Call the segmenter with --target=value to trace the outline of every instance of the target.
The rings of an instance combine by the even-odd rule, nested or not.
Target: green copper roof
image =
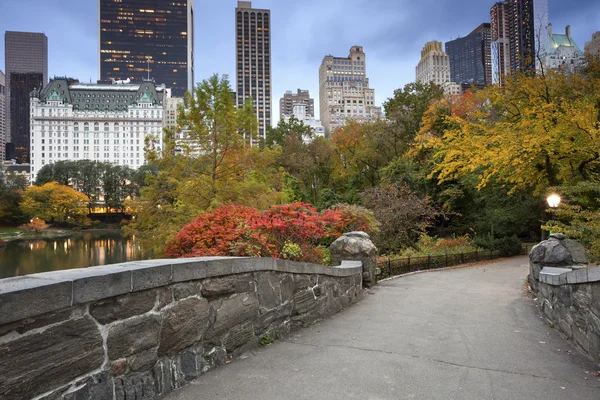
[[[52,101],[63,101],[67,104],[72,104],[74,110],[109,111],[126,111],[129,105],[135,105],[139,102],[148,103],[161,107],[163,103],[165,91],[165,86],[156,86],[155,82],[147,81],[140,84],[82,84],[78,83],[69,85],[67,81],[63,79],[56,79],[48,84],[41,92],[39,96],[41,102]]]
[[[551,54],[555,53],[558,48],[562,46],[565,47],[573,47],[580,52],[581,51],[576,44],[573,39],[565,34],[553,34],[548,36],[546,43],[546,53]]]

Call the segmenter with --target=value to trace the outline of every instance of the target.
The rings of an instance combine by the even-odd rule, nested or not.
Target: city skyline
[[[273,96],[278,99],[287,91],[300,87],[318,94],[318,68],[324,56],[330,54],[344,54],[353,45],[363,46],[370,59],[369,74],[371,86],[376,89],[375,105],[381,105],[397,89],[414,80],[414,66],[418,63],[423,44],[431,40],[446,41],[466,36],[474,27],[489,20],[489,11],[495,1],[465,0],[459,8],[451,1],[402,1],[374,0],[370,2],[333,0],[326,3],[311,0],[287,4],[273,0],[253,0],[253,7],[271,10],[273,21],[272,47],[273,59]],[[98,76],[98,5],[96,1],[82,2],[71,0],[31,0],[27,2],[15,0],[6,0],[0,3],[0,13],[5,16],[0,30],[45,32],[49,39],[49,76],[71,76],[85,82],[95,82]],[[233,27],[233,12],[238,0],[196,2],[195,36],[212,39],[195,42],[195,83],[215,73],[228,74],[232,89],[235,89],[235,31]],[[600,13],[600,5],[584,0],[565,2],[549,0],[550,21],[557,30],[571,24],[574,39],[582,49],[600,27],[594,18]],[[279,116],[279,103],[273,102],[273,126],[277,123]],[[0,69],[4,70],[4,43],[0,49]],[[348,24],[347,20],[361,18],[362,23]],[[344,10],[346,21],[339,20],[339,10]]]

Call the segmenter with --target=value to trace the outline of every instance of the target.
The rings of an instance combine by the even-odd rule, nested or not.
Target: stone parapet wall
[[[600,363],[600,267],[593,267],[573,270],[569,268],[546,268],[540,270],[537,295],[537,301],[545,318],[553,324],[559,331],[591,357],[595,362]]]
[[[544,317],[569,339],[591,357],[595,362],[600,363],[600,266],[588,267],[588,262],[583,246],[575,241],[568,239],[563,234],[554,234],[547,240],[534,247],[529,254],[530,262],[530,274],[528,278],[530,288],[535,296]]]
[[[135,262],[76,270],[61,271],[0,280],[0,399],[36,399],[53,400],[112,399],[139,400],[154,399],[177,388],[250,349],[286,335],[292,331],[334,314],[362,298],[362,262],[350,261],[334,268],[273,259],[215,257],[208,258]]]

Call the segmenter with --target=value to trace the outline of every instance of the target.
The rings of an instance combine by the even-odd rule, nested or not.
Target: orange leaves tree
[[[31,186],[25,192],[20,206],[23,213],[31,218],[38,218],[45,221],[54,222],[65,222],[69,220],[77,221],[82,220],[87,216],[87,205],[89,198],[85,195],[67,186],[61,185],[56,182],[51,182],[40,186]]]
[[[252,207],[236,206],[231,205],[221,207],[213,211],[202,214],[180,231],[173,242],[166,247],[166,254],[170,257],[224,256],[242,256],[288,258],[300,261],[321,263],[323,259],[323,250],[320,246],[323,240],[338,234],[345,229],[342,226],[348,219],[341,210],[329,210],[322,214],[309,204],[303,203],[274,206],[262,212]],[[373,227],[365,223],[361,225],[354,222],[351,228],[369,231]],[[293,253],[288,250],[291,248],[299,249]]]

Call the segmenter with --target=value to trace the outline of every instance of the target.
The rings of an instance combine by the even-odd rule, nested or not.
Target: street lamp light
[[[547,199],[548,205],[552,208],[557,208],[559,205],[561,201],[561,199],[559,195],[557,194],[550,194]]]

